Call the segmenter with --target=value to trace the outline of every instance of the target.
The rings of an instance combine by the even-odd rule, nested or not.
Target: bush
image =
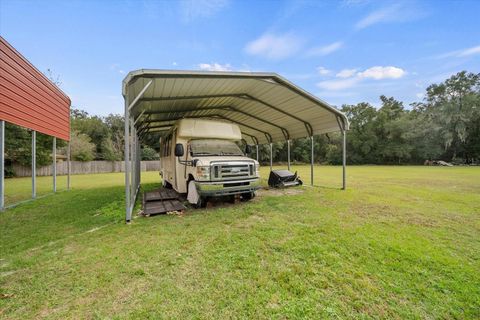
[[[157,152],[152,148],[148,146],[144,146],[142,150],[141,159],[142,160],[155,160],[159,159],[159,156]]]
[[[110,137],[108,137],[103,140],[101,149],[103,150],[102,155],[103,159],[110,161],[118,161],[122,160],[122,150],[118,150]]]
[[[82,161],[91,161],[94,159],[96,146],[91,142],[91,139],[85,134],[80,133],[73,130],[71,138],[71,156],[73,160]]]

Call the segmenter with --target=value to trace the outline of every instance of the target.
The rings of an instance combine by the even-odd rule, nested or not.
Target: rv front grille
[[[219,163],[213,164],[213,180],[236,180],[241,179],[250,178],[254,177],[254,163],[245,162],[228,162],[224,163]]]

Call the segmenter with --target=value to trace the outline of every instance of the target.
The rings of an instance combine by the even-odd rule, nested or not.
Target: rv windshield
[[[239,156],[243,156],[243,153],[237,145],[233,141],[216,139],[201,139],[199,140],[193,140],[190,142],[191,152],[192,156],[217,156],[226,155]]]

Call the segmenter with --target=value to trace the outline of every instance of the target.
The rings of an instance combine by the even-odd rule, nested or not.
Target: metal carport
[[[0,210],[5,209],[4,194],[5,189],[4,176],[5,144],[5,123],[8,122],[31,130],[32,145],[31,149],[32,177],[32,199],[37,198],[36,185],[36,132],[52,136],[52,160],[53,192],[57,192],[56,183],[56,138],[70,141],[70,98],[45,76],[8,42],[0,35]],[[67,189],[70,189],[70,142],[67,149],[68,167]],[[6,207],[16,206],[17,203]]]
[[[272,142],[286,141],[290,150],[290,140],[309,137],[312,143],[311,180],[313,185],[313,136],[327,133],[340,131],[343,136],[343,190],[346,186],[345,174],[346,154],[346,132],[349,124],[345,115],[332,106],[307,92],[275,73],[186,71],[141,69],[129,73],[123,81],[122,93],[125,101],[125,168],[126,222],[130,221],[137,194],[140,186],[140,139],[151,132],[166,131],[179,119],[186,117],[193,118],[213,118],[238,123],[246,141],[252,141],[257,147],[258,156],[258,145],[268,143],[272,151]],[[272,164],[272,157],[270,157],[270,167]]]

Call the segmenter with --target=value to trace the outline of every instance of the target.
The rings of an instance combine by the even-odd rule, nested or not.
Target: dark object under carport
[[[144,193],[143,202],[143,215],[148,216],[156,214],[162,214],[175,211],[181,211],[185,210],[185,207],[180,199],[180,196],[175,190],[162,188],[162,189],[155,190]]]
[[[268,183],[269,186],[274,188],[287,187],[301,185],[304,183],[298,178],[297,172],[293,173],[287,170],[272,170],[270,173]]]

